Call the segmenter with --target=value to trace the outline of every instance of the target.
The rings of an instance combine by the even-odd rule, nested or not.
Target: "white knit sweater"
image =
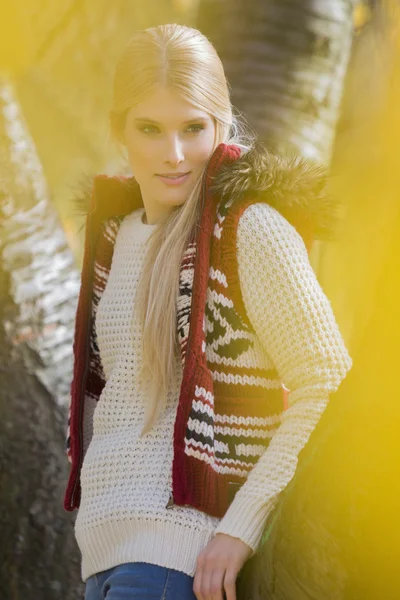
[[[139,389],[136,378],[141,364],[140,348],[141,328],[133,313],[134,298],[145,255],[146,241],[156,226],[142,224],[143,209],[136,210],[124,219],[118,232],[110,273],[96,314],[96,331],[106,383],[96,407],[86,402],[87,422],[94,426],[84,432],[84,459],[81,475],[82,497],[75,525],[75,533],[82,555],[82,578],[84,582],[92,574],[126,562],[141,561],[179,570],[194,576],[197,556],[218,531],[241,539],[255,551],[260,541],[266,519],[282,491],[294,475],[298,455],[323,412],[330,393],[336,390],[351,361],[339,331],[329,302],[318,283],[300,235],[276,210],[264,203],[256,203],[246,209],[239,222],[237,246],[241,287],[246,309],[259,338],[290,391],[290,409],[285,412],[282,424],[222,519],[212,517],[193,508],[176,506],[166,509],[172,484],[173,432],[182,374],[180,358],[176,360],[176,378],[168,394],[166,410],[159,422],[145,437],[139,438],[143,420],[145,399]]]

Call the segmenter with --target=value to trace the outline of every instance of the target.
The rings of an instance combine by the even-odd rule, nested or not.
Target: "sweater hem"
[[[214,535],[214,530],[206,529],[198,530],[172,522],[159,521],[152,519],[136,519],[132,520],[110,522],[91,528],[79,529],[75,528],[75,536],[82,555],[81,575],[83,583],[92,575],[127,562],[145,562],[180,571],[194,578],[198,555],[206,546]]]

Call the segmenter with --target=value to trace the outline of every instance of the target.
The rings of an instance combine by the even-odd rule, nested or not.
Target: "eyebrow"
[[[145,117],[137,117],[139,118],[134,118],[134,122],[146,122],[151,123],[156,125],[160,125],[162,124],[152,119]],[[202,121],[202,122],[206,122],[206,118],[204,117],[199,116],[199,117],[183,121],[183,124],[188,124],[197,122]]]

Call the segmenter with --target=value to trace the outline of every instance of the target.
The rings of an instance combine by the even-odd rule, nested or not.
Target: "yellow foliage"
[[[8,75],[15,76],[19,75],[32,65],[35,59],[34,42],[27,15],[22,6],[19,0],[14,0],[2,3],[0,23],[0,71],[5,71]]]

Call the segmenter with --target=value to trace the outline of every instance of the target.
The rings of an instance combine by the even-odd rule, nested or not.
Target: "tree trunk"
[[[329,163],[352,40],[352,0],[333,0],[329,2],[313,0],[224,0],[201,0],[198,16],[198,26],[213,42],[223,62],[227,77],[232,87],[232,101],[235,107],[245,114],[249,122],[267,146],[278,152],[292,151],[296,154],[314,159],[319,162]]]
[[[1,137],[0,196],[0,399],[1,414],[0,429],[0,479],[1,497],[0,528],[2,540],[0,555],[0,597],[9,600],[77,598],[82,591],[80,580],[80,561],[69,514],[63,510],[63,496],[68,468],[64,447],[67,418],[66,409],[72,372],[71,348],[79,280],[73,257],[54,209],[49,202],[43,174],[11,83],[3,78],[0,82],[0,133]]]
[[[333,0],[329,2],[305,0],[250,0],[244,3],[239,0],[201,1],[197,25],[213,42],[221,57],[232,89],[232,102],[245,116],[267,147],[278,153],[293,153],[329,165],[331,158],[336,127],[352,41],[352,16],[353,2],[349,0]],[[348,516],[355,509],[348,496],[352,489],[339,474],[342,467],[340,412],[342,405],[331,402],[301,456],[296,476],[282,494],[276,511],[266,525],[264,538],[258,553],[243,566],[237,581],[237,600],[294,600],[343,598],[349,575],[349,564],[346,560],[346,552],[354,541],[351,535],[340,523],[341,510]],[[311,259],[315,271],[319,258],[320,246],[315,244]],[[334,473],[343,486],[342,493],[335,494],[337,483]]]

